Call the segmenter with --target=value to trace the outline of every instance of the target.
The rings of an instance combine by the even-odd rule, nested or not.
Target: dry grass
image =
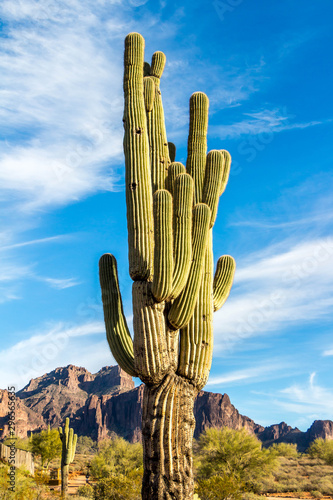
[[[279,457],[280,465],[273,475],[274,479],[263,479],[262,493],[266,494],[277,493],[297,493],[298,497],[302,493],[310,493],[313,498],[321,498],[324,496],[333,496],[333,466],[326,465],[322,460],[310,458],[308,455],[302,455],[296,458]]]

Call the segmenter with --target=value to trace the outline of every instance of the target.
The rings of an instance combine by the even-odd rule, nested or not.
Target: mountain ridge
[[[30,381],[24,388],[17,392],[16,421],[19,437],[26,437],[29,432],[35,432],[50,427],[58,427],[67,416],[71,419],[71,425],[78,435],[87,435],[95,439],[103,440],[115,432],[131,442],[141,441],[141,420],[144,385],[135,387],[133,379],[117,365],[104,367],[94,374],[82,367],[69,365],[54,370]],[[255,434],[265,445],[281,442],[296,443],[300,451],[304,451],[312,441],[318,437],[333,439],[333,422],[329,420],[316,420],[305,433],[282,422],[266,427],[257,424],[250,418],[239,413],[231,402],[228,395],[205,391],[201,391],[196,398],[194,409],[196,424],[194,435],[196,439],[206,428],[227,426],[236,429],[244,427],[251,433]],[[0,389],[0,439],[8,433],[8,392]]]

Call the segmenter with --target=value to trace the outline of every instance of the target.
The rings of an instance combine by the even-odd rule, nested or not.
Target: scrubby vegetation
[[[261,480],[265,477],[271,477],[273,471],[277,466],[276,454],[262,448],[262,444],[254,435],[250,435],[244,428],[238,431],[227,428],[220,430],[211,428],[200,436],[195,449],[195,459],[197,482],[196,490],[201,500],[209,500],[215,498],[225,499],[230,498],[241,498],[242,493],[250,491],[256,493],[261,493]]]
[[[265,449],[258,440],[243,429],[238,431],[225,428],[221,430],[210,429],[201,436],[194,446],[196,492],[201,500],[255,500],[264,495],[276,494],[319,499],[325,496],[333,496],[333,468],[332,457],[333,441],[315,440],[305,454],[298,453],[296,445],[280,443]],[[71,468],[72,474],[90,474],[89,483],[79,488],[76,495],[70,497],[79,500],[140,500],[143,469],[141,444],[131,444],[116,435],[98,444],[90,438],[81,436],[78,440],[78,452]],[[15,494],[8,492],[8,465],[0,463],[0,498],[6,500],[20,499],[49,500],[59,498],[59,492],[51,491],[47,483],[48,476],[38,460],[35,476],[31,477],[23,468],[17,470]],[[17,440],[23,449],[32,446],[33,440]],[[59,467],[59,458],[51,460],[50,466]],[[48,443],[50,434],[46,432],[42,435]]]
[[[312,458],[318,458],[324,461],[328,465],[333,465],[333,440],[326,440],[319,438],[312,442],[307,452]]]

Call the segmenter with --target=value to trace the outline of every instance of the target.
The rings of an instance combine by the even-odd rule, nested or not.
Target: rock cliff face
[[[87,435],[99,440],[106,438],[113,432],[132,442],[141,441],[141,424],[143,393],[143,385],[136,388],[132,378],[117,366],[104,367],[97,374],[92,374],[84,368],[69,366],[55,370],[38,378],[31,380],[27,386],[17,393],[16,414],[17,433],[21,437],[25,437],[29,431],[39,431],[47,428],[48,423],[53,429],[62,424],[65,418],[69,416],[73,429],[80,435]],[[222,395],[201,390],[195,402],[194,413],[196,420],[195,434],[196,439],[205,429],[212,427],[220,428],[227,426],[236,429],[244,427],[250,432],[255,434],[266,445],[281,441],[297,443],[300,451],[304,451],[312,440],[318,437],[333,439],[333,422],[328,420],[314,422],[307,432],[301,432],[298,428],[293,429],[284,422],[264,428],[246,416],[241,415],[231,403],[227,394]],[[8,392],[0,390],[0,439],[8,434]]]
[[[17,436],[21,438],[26,437],[29,431],[40,430],[46,427],[43,417],[32,409],[26,406],[18,397],[15,402],[15,431]],[[9,415],[8,407],[9,399],[7,390],[0,390],[0,439],[9,434],[8,423],[8,413]]]

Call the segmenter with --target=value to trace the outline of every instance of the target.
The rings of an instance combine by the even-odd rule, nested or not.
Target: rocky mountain
[[[69,365],[32,380],[17,395],[16,415],[17,433],[20,437],[25,437],[28,432],[46,429],[48,424],[53,428],[59,427],[67,416],[71,419],[71,425],[79,435],[87,435],[99,440],[104,439],[114,432],[133,442],[141,441],[141,423],[143,392],[143,384],[136,388],[132,378],[118,366],[103,367],[97,374],[92,374],[84,368]],[[196,420],[195,434],[196,439],[205,429],[212,427],[220,428],[227,426],[236,429],[244,427],[250,432],[255,434],[266,446],[275,442],[286,442],[297,443],[300,450],[305,450],[311,441],[318,437],[333,439],[333,422],[328,420],[314,422],[307,432],[303,432],[296,428],[292,428],[284,422],[264,428],[246,416],[241,415],[231,403],[228,395],[201,391],[195,402],[194,412]],[[8,434],[8,395],[6,390],[0,392],[0,438]]]

